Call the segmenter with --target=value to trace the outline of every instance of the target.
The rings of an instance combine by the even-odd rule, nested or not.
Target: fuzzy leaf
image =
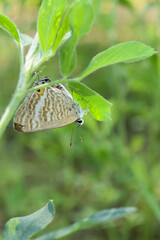
[[[22,46],[27,46],[31,44],[33,40],[30,36],[25,34],[19,33],[20,39]]]
[[[36,33],[34,39],[33,37],[32,43],[26,56],[26,59],[24,68],[26,72],[30,71],[34,72],[36,70],[37,66],[39,63],[44,57],[43,53],[40,47],[38,33]]]

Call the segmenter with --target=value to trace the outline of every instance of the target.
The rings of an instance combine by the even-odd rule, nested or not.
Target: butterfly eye
[[[84,120],[82,119],[77,119],[76,122],[76,124],[79,126],[77,127],[81,126],[84,122]]]
[[[44,93],[44,89],[38,89],[37,92],[40,96],[41,95]]]

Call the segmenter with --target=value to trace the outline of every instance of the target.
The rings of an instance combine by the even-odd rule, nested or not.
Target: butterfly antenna
[[[39,70],[33,73],[32,75],[35,79],[37,77],[39,81],[40,79],[39,74],[41,73],[46,66],[44,66],[40,69],[42,70]]]
[[[80,141],[82,144],[83,141],[79,133],[78,129],[83,123],[84,122],[83,119],[77,119],[76,122],[77,126],[76,129],[79,139],[80,137]],[[73,133],[75,125],[74,124],[72,131],[70,143],[70,146],[72,146],[72,141]]]
[[[75,125],[74,123],[72,130],[70,142],[70,147],[72,147],[72,142],[73,134],[75,126]]]
[[[81,144],[83,141],[79,133],[78,127],[79,129],[80,125],[77,125],[76,129],[77,131],[78,136],[80,139]]]

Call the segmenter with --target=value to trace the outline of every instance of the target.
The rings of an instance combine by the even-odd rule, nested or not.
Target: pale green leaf
[[[35,239],[36,240],[52,240],[61,238],[74,232],[79,230],[89,228],[87,227],[92,227],[96,225],[103,224],[110,222],[125,216],[135,211],[136,209],[133,207],[128,207],[124,208],[116,208],[108,210],[104,210],[100,211],[88,218],[75,223],[67,227],[54,232],[49,233]]]
[[[97,93],[81,83],[76,81],[70,80],[69,82],[68,80],[68,85],[73,94],[73,98],[81,104],[82,108],[87,109],[88,109],[90,113],[91,113],[96,120],[103,121],[110,119],[111,119],[111,113],[110,109],[111,107],[111,103],[109,102]]]
[[[4,236],[5,240],[25,240],[27,239],[36,233],[43,229],[53,220],[55,212],[54,207],[52,203],[52,201],[49,201],[46,206],[45,206],[39,210],[30,215],[23,217],[12,218],[6,223],[5,228]]]
[[[20,38],[18,32],[18,31],[15,25],[7,16],[0,14],[0,27],[7,31],[14,39],[14,41],[15,39],[17,43],[20,44]]]
[[[38,22],[38,33],[39,37],[40,45],[44,54],[47,53],[47,52],[51,46],[57,33],[60,23],[66,7],[66,4],[67,0],[43,0],[42,4],[39,11]]]
[[[135,62],[140,60],[145,59],[151,56],[157,52],[152,48],[142,43],[134,41],[129,41],[131,42],[126,42],[118,44],[100,53],[93,58],[88,66],[82,73],[79,77],[79,80],[85,77],[91,73],[103,67],[108,66],[112,64],[123,62]]]
[[[19,33],[21,45],[23,46],[27,46],[31,44],[33,40],[30,36],[25,34]]]

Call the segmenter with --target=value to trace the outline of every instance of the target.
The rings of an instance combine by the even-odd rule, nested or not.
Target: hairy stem
[[[15,92],[12,97],[12,98],[10,102],[6,108],[0,120],[0,137],[1,137],[3,133],[9,122],[13,116],[19,105],[26,95],[27,94],[26,91],[28,84],[28,78],[25,77],[25,75],[20,75],[19,79]],[[22,86],[22,84],[24,81],[25,85]]]
[[[23,84],[24,80],[28,80],[25,75],[24,73],[23,75],[24,59],[23,48],[20,44],[19,46],[19,50],[20,62],[20,69],[19,80],[14,94],[10,102],[6,108],[0,120],[0,137],[1,137],[3,133],[9,122],[13,116],[16,110],[20,103],[23,99],[25,95],[25,92],[26,86],[23,86]]]
[[[21,95],[17,96],[19,95],[14,94],[14,95],[11,100],[9,104],[6,108],[5,111],[0,120],[0,137],[1,137],[5,129],[12,117],[20,103],[23,98],[23,96]]]

